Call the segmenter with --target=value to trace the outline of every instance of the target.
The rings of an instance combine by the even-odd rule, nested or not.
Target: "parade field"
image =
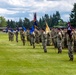
[[[69,61],[68,52],[68,50],[67,49],[63,49],[62,54],[58,54],[57,52],[57,48],[56,50],[53,46],[48,46],[47,49],[47,53],[44,53],[43,49],[41,44],[36,44],[36,48],[34,50],[31,45],[30,47],[29,41],[28,43],[27,40],[25,46],[23,46],[21,41],[19,37],[19,41],[18,44],[15,40],[15,38],[12,42],[8,40],[8,35],[9,34],[0,32],[0,75],[76,75],[76,52],[74,55],[74,59],[73,61]]]

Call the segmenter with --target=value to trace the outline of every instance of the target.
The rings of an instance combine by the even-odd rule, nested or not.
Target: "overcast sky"
[[[10,19],[9,20],[13,19],[11,20],[18,21],[20,18],[23,19],[26,17],[31,20],[33,20],[33,13],[36,12],[37,12],[37,19],[38,19],[43,16],[45,15],[43,14],[47,14],[52,15],[54,13],[56,13],[56,11],[59,11],[61,15],[61,18],[65,21],[69,21],[69,15],[71,12],[73,8],[74,3],[76,3],[76,0],[0,0],[0,16],[4,16],[6,19],[6,20]]]

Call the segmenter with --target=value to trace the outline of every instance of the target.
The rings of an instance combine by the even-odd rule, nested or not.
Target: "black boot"
[[[73,61],[73,58],[70,58],[70,61]]]

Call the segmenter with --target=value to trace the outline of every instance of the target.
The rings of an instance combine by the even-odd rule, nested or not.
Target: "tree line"
[[[44,14],[46,15],[42,16],[38,21],[37,19],[37,25],[40,29],[41,28],[45,26],[45,20],[47,22],[49,27],[63,26],[66,26],[68,24],[64,21],[63,20],[62,18],[61,20],[61,16],[59,12],[60,11],[55,11],[57,12],[52,15]],[[4,17],[1,16],[0,19],[0,27],[5,27],[3,26],[12,27],[10,28],[20,27],[25,26],[23,27],[30,28],[34,23],[33,19],[31,22],[28,18],[24,18],[22,21],[21,17],[18,22],[16,22],[12,20],[10,21],[11,20],[6,21]],[[70,17],[69,19],[72,26],[75,27],[76,27],[76,3],[74,3],[74,7],[71,12]]]
[[[41,28],[45,26],[45,21],[48,23],[49,27],[60,26],[60,25],[63,26],[65,25],[65,23],[61,18],[59,11],[55,11],[57,12],[51,16],[50,14],[50,16],[47,14],[46,14],[43,16],[38,20],[36,20],[37,24],[38,27]],[[25,26],[23,27],[30,28],[34,23],[33,19],[31,22],[28,18],[24,18],[24,20],[23,20],[20,18],[18,22],[16,22],[12,20],[11,21],[9,20],[7,21],[3,20],[5,21],[4,24],[8,27],[15,28],[16,27],[20,27]],[[1,22],[1,26],[5,26],[2,24]],[[5,17],[0,17],[0,18],[4,18]]]

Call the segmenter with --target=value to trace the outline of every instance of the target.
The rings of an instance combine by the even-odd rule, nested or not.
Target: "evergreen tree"
[[[74,27],[76,27],[76,4],[75,2],[73,10],[71,11],[70,18],[71,25]]]
[[[39,27],[42,28],[42,19],[40,17],[39,22]]]
[[[10,21],[8,19],[7,23],[7,27],[10,27]]]
[[[15,28],[16,26],[16,25],[15,21],[10,20],[12,21],[10,21],[10,26],[11,28]]]
[[[23,26],[27,27],[25,28],[30,28],[30,20],[27,18],[26,17],[23,21]]]
[[[53,27],[52,21],[53,19],[51,15],[50,16],[50,20],[49,21],[50,25],[48,26]]]
[[[22,19],[20,17],[18,24],[19,27],[22,27],[23,23]]]

